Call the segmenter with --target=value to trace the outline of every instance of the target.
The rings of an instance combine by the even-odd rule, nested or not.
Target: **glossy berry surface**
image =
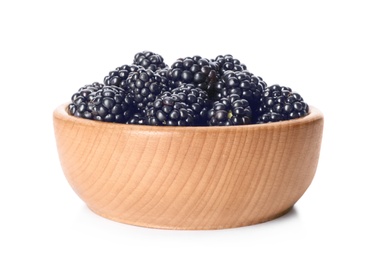
[[[215,69],[213,64],[207,59],[199,56],[194,56],[192,57],[180,58],[171,65],[171,69],[169,71],[169,75],[170,83],[173,87],[177,87],[184,83],[194,84],[195,86],[207,91],[210,89],[217,79],[217,73]]]
[[[126,90],[130,93],[134,100],[135,105],[138,110],[144,110],[148,103],[155,101],[156,97],[162,92],[165,87],[163,80],[161,76],[148,69],[139,68],[138,71],[131,73],[127,79],[125,84]]]
[[[72,102],[68,107],[70,113],[78,117],[83,117],[83,118],[109,122],[125,123],[130,117],[132,112],[132,101],[127,97],[125,92],[122,88],[115,86],[101,86],[96,91],[92,91],[87,97],[86,99],[83,99],[81,95],[73,95]],[[79,92],[84,94],[87,89],[93,90],[88,87]]]
[[[109,75],[105,76],[104,80],[104,84],[107,86],[116,86],[120,87],[125,88],[127,77],[133,72],[137,72],[140,68],[140,67],[136,65],[124,65],[122,66],[117,68],[109,73]]]
[[[303,99],[299,93],[293,92],[291,88],[282,86],[276,84],[265,88],[264,93],[261,99],[261,103],[258,112],[258,118],[257,123],[263,123],[274,122],[293,119],[302,117],[307,115],[309,111],[308,105]]]
[[[219,55],[213,60],[218,66],[218,72],[222,75],[227,71],[240,71],[247,70],[247,66],[246,65],[241,63],[238,59],[234,58],[231,54],[227,54],[225,55]]]
[[[194,111],[184,102],[182,102],[178,96],[169,92],[165,92],[152,103],[147,109],[147,124],[152,125],[178,126],[190,126],[195,125],[195,120]]]
[[[92,102],[91,102],[94,97],[96,92],[102,89],[104,86],[103,84],[96,82],[93,83],[79,88],[77,92],[73,94],[71,98],[71,102],[68,106],[68,113],[75,116],[88,119],[92,119],[92,106],[93,106]]]
[[[207,123],[208,112],[210,105],[208,94],[206,91],[196,87],[192,84],[184,84],[179,87],[172,90],[171,94],[178,96],[179,100],[185,103],[194,113],[194,125],[206,125]]]
[[[162,56],[158,54],[148,51],[138,52],[134,57],[133,65],[134,64],[140,66],[146,69],[151,69],[149,70],[155,71],[163,69],[167,67]]]
[[[263,81],[261,77],[256,76],[251,73],[247,71],[226,71],[214,87],[214,94],[212,98],[215,100],[218,100],[224,97],[226,97],[232,94],[236,94],[240,96],[240,98],[247,100],[253,110],[257,110],[258,106],[259,106],[262,95],[267,84]]]
[[[209,111],[208,115],[209,121],[209,125],[214,126],[244,125],[250,124],[252,117],[252,111],[247,100],[240,98],[240,96],[236,94],[232,94],[227,97],[222,98],[218,101],[214,102],[213,107]]]
[[[136,112],[131,115],[127,123],[130,124],[146,125],[147,123],[147,119],[145,113],[146,113],[145,110],[141,112]]]
[[[225,126],[268,123],[294,119],[306,116],[309,112],[309,106],[297,92],[293,92],[291,88],[279,85],[268,86],[265,81],[248,70],[246,65],[232,55],[219,55],[212,59],[204,58],[198,55],[177,59],[169,68],[161,55],[148,51],[135,53],[132,65],[124,65],[117,68],[104,77],[103,84],[96,82],[82,87],[72,95],[67,111],[71,115],[87,119],[111,122],[145,125],[190,126]]]

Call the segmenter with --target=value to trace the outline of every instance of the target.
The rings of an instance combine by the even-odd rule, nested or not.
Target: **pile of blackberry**
[[[177,59],[170,67],[165,63],[163,57],[155,52],[144,51],[135,54],[132,64],[125,64],[109,72],[104,78],[102,83],[96,82],[79,88],[77,92],[72,95],[70,103],[66,109],[69,114],[81,118],[107,122],[130,124],[166,126],[223,126],[261,124],[294,119],[306,116],[309,112],[308,105],[301,96],[290,88],[276,84],[268,86],[262,78],[248,71],[247,66],[231,55],[218,55],[215,59],[210,59],[199,56],[194,56]]]

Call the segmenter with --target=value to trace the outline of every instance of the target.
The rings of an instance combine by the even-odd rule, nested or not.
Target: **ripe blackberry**
[[[218,72],[222,75],[227,71],[240,71],[247,70],[247,66],[246,65],[241,63],[238,59],[235,59],[232,55],[228,54],[226,55],[220,55],[216,57],[213,61],[218,64]]]
[[[244,99],[240,98],[240,96],[236,94],[232,94],[227,97],[222,98],[218,101],[214,102],[213,107],[209,110],[208,115],[209,121],[209,125],[214,126],[242,125],[249,124],[251,123],[252,115],[252,111],[248,101]]]
[[[69,109],[70,113],[76,116],[94,120],[110,122],[125,123],[129,118],[131,114],[132,106],[132,101],[127,97],[125,92],[122,88],[115,86],[102,86],[96,91],[90,93],[87,98],[84,99],[79,96],[72,102],[76,107],[76,111],[71,110],[74,107],[69,105]]]
[[[147,119],[145,115],[145,112],[137,112],[132,115],[131,116],[127,123],[130,124],[146,125],[147,123]]]
[[[71,102],[68,106],[68,113],[75,116],[90,119],[92,119],[92,112],[91,114],[93,104],[91,102],[94,97],[94,94],[98,91],[104,87],[104,85],[100,83],[96,82],[92,83],[93,84],[82,86],[84,87],[79,88],[77,92],[73,94],[71,98]]]
[[[169,74],[170,83],[172,87],[177,87],[184,83],[191,83],[200,88],[204,90],[208,91],[217,80],[217,73],[215,69],[215,65],[207,59],[203,58],[199,56],[194,56],[192,57],[180,58],[172,64],[170,69]]]
[[[257,121],[258,124],[272,122],[276,122],[286,120],[284,116],[282,114],[274,112],[269,112],[261,115],[260,116]]]
[[[194,115],[194,125],[207,125],[207,119],[210,102],[208,98],[208,93],[201,89],[196,87],[192,84],[182,84],[181,86],[172,90],[171,93],[178,96],[179,100],[187,104],[189,108],[193,109]]]
[[[300,94],[293,92],[291,88],[278,85],[273,85],[265,88],[264,92],[258,112],[258,116],[257,123],[277,122],[278,121],[293,119],[302,117],[307,115],[309,111],[308,104],[304,102],[304,101]]]
[[[169,92],[165,92],[157,98],[153,103],[148,106],[147,111],[147,124],[152,125],[180,126],[189,126],[194,125],[194,111],[185,103],[181,101],[177,95]]]
[[[159,75],[161,77],[161,81],[164,85],[164,87],[163,91],[172,91],[171,82],[169,78],[169,74],[170,70],[169,68],[164,68],[155,71],[155,74]]]
[[[146,69],[150,69],[150,70],[154,71],[166,68],[167,66],[164,62],[164,60],[162,56],[158,54],[148,51],[138,52],[134,57],[133,65],[134,64],[140,66],[141,66]]]
[[[149,102],[155,101],[157,95],[159,95],[166,87],[164,83],[163,84],[164,79],[159,75],[148,69],[140,68],[135,72],[131,73],[127,79],[125,85],[127,90],[133,97],[135,104],[136,108],[140,111],[144,110]]]
[[[120,87],[125,88],[126,81],[130,73],[138,71],[140,67],[136,65],[124,65],[122,66],[117,68],[113,71],[110,72],[109,75],[105,76],[104,80],[104,84],[107,86],[116,86]]]
[[[247,71],[225,71],[220,80],[214,85],[214,89],[212,99],[217,101],[232,94],[236,94],[240,96],[240,98],[245,99],[248,101],[253,111],[257,111],[260,104],[260,100],[262,96],[264,89],[266,86],[266,82],[262,80],[262,78],[254,75]]]

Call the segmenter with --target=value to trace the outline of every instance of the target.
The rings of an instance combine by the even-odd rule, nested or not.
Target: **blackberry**
[[[171,80],[169,79],[169,75],[170,69],[168,68],[163,68],[165,69],[160,69],[155,71],[155,74],[159,75],[161,77],[161,81],[164,85],[164,87],[163,91],[171,91],[172,89],[171,84]]]
[[[309,111],[308,104],[304,102],[304,101],[300,94],[293,92],[291,88],[282,86],[276,84],[265,88],[263,96],[261,99],[261,104],[258,111],[259,117],[258,115],[257,123],[261,123],[274,122],[292,119],[299,118],[307,115]]]
[[[156,98],[156,96],[160,94],[166,87],[163,82],[165,79],[156,73],[148,69],[140,68],[139,67],[138,71],[131,73],[127,79],[125,84],[126,88],[134,100],[136,108],[140,111],[144,110],[149,102],[153,102]]]
[[[138,52],[134,57],[133,65],[134,64],[140,66],[141,66],[146,69],[150,69],[150,70],[154,71],[166,68],[167,66],[164,62],[164,60],[162,56],[158,54],[148,51]]]
[[[122,88],[115,86],[104,86],[102,89],[96,92],[92,100],[93,106],[92,113],[94,121],[95,120],[110,122],[125,123],[129,118],[132,113],[133,108],[132,107],[133,102],[131,99]]]
[[[171,65],[171,69],[169,71],[169,76],[171,87],[175,88],[179,86],[184,83],[190,83],[195,85],[195,86],[207,91],[213,86],[217,79],[217,73],[215,69],[215,65],[207,59],[203,58],[199,56],[194,56],[192,57],[180,58]]]
[[[286,120],[284,116],[282,114],[274,112],[269,112],[261,115],[260,116],[257,121],[258,124],[272,122],[276,122]]]
[[[240,98],[244,99],[248,101],[253,111],[257,111],[260,104],[260,100],[262,96],[264,89],[266,86],[266,82],[263,81],[261,77],[256,76],[251,73],[247,71],[225,71],[220,80],[215,84],[212,99],[214,100],[218,100],[224,97],[226,97],[232,94],[236,94],[240,96]]]
[[[137,112],[133,114],[130,118],[127,123],[130,124],[134,124],[143,125],[147,124],[147,119],[145,115],[145,112],[141,111],[143,112]]]
[[[181,86],[172,90],[171,93],[178,96],[179,100],[187,104],[189,108],[193,109],[194,115],[194,125],[207,125],[207,119],[210,102],[208,98],[208,93],[201,89],[196,87],[192,84],[182,84]]]
[[[214,126],[242,125],[250,124],[252,117],[252,111],[248,101],[245,99],[240,98],[240,96],[236,94],[232,94],[227,97],[222,98],[218,101],[214,102],[213,107],[209,110],[208,115],[209,121],[209,125]]]
[[[125,123],[129,118],[132,112],[131,106],[132,102],[126,95],[125,91],[121,88],[116,86],[104,86],[100,85],[102,86],[96,91],[92,91],[84,100],[79,94],[75,99],[71,105],[69,105],[69,109],[70,113],[76,116],[94,120],[110,122]],[[76,107],[76,111],[73,111],[73,106],[74,104]]]
[[[222,75],[227,71],[240,71],[247,70],[247,66],[246,65],[241,63],[238,59],[235,59],[232,55],[228,54],[224,55],[220,55],[216,57],[213,61],[218,64],[218,72]]]
[[[71,98],[71,102],[68,106],[68,113],[75,116],[90,119],[92,119],[92,112],[91,114],[93,104],[91,102],[94,97],[94,94],[98,91],[104,87],[104,85],[100,83],[96,82],[92,83],[93,84],[82,86],[84,87],[79,88],[77,92],[73,94]]]
[[[147,124],[152,125],[180,126],[189,126],[194,125],[194,111],[185,103],[181,101],[177,94],[173,94],[169,92],[165,92],[157,98],[152,104],[148,106],[147,111]]]
[[[105,76],[104,80],[104,84],[107,86],[116,86],[120,87],[125,88],[126,81],[129,75],[133,72],[134,72],[138,71],[140,67],[136,65],[124,65],[122,66],[117,68],[113,71],[110,72],[109,75]]]

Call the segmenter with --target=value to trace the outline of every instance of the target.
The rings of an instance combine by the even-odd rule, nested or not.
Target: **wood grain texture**
[[[148,227],[172,229],[222,229],[250,225],[271,220],[287,212],[303,194],[311,183],[317,168],[323,129],[323,114],[313,106],[309,115],[301,119],[268,124],[227,127],[177,127],[129,125],[99,122],[77,118],[67,114],[65,104],[58,107],[54,112],[54,125],[57,147],[63,171],[70,185],[91,210],[102,216],[119,222]]]

